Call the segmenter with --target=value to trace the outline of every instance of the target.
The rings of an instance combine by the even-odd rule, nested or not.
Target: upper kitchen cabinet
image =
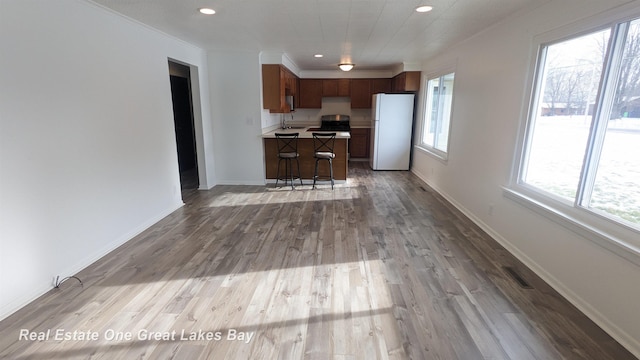
[[[371,84],[371,79],[351,79],[351,108],[371,108],[372,95]]]
[[[371,80],[371,94],[384,93],[388,93],[392,91],[392,79],[384,78],[377,78]]]
[[[350,97],[351,101],[351,108],[356,109],[370,109],[371,107],[373,94],[381,93],[418,91],[420,83],[420,72],[404,72],[393,78],[358,78],[318,79],[298,79],[297,86],[297,105],[299,108],[318,109],[322,108],[322,97]]]
[[[419,91],[420,87],[420,71],[407,71],[409,72],[404,72],[397,75],[392,79],[392,92],[415,91]]]
[[[301,108],[314,108],[318,109],[322,107],[323,85],[323,79],[300,79],[299,82],[299,92],[298,90],[299,106]]]
[[[322,96],[327,97],[346,97],[350,96],[351,79],[322,79]]]
[[[268,109],[272,113],[287,113],[291,111],[290,104],[286,103],[287,96],[292,96],[298,92],[298,78],[292,72],[282,65],[276,64],[262,64],[263,91],[263,108]]]
[[[288,96],[297,96],[298,90],[298,88],[299,78],[291,72],[285,69],[284,76],[285,77],[284,82],[285,80],[285,95]]]

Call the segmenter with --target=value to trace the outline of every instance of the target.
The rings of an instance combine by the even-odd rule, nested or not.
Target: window
[[[454,73],[451,73],[427,80],[424,119],[422,129],[422,133],[421,146],[431,150],[441,157],[445,157],[448,150],[448,143],[453,95]]]
[[[616,24],[608,29],[600,30],[558,42],[542,45],[538,61],[536,79],[523,153],[518,175],[518,183],[533,189],[544,197],[566,204],[572,208],[601,216],[640,230],[640,19]]]

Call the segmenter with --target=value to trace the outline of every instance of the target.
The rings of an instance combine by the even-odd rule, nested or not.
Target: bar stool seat
[[[335,157],[334,149],[336,133],[312,133],[314,145],[314,150],[315,166],[313,182],[313,189],[315,189],[316,182],[319,180],[330,180],[332,189],[334,188],[334,181],[332,161]],[[324,160],[328,162],[330,174],[329,177],[321,177],[318,173],[318,168],[319,162]]]
[[[279,180],[284,180],[286,185],[288,180],[290,180],[292,189],[295,189],[294,184],[294,179],[299,179],[301,185],[303,185],[300,173],[299,154],[297,148],[297,142],[299,133],[275,133],[278,150],[278,159],[279,157],[277,169],[276,182],[275,186],[277,187]],[[281,176],[280,171],[280,166],[282,161],[285,161],[285,172],[284,176]],[[293,160],[296,159],[297,171],[297,175],[294,174],[293,169]]]
[[[334,159],[336,155],[334,154],[336,153],[326,152],[317,152],[314,154],[316,158],[321,159]]]

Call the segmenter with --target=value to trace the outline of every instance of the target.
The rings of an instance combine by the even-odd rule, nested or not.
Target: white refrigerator
[[[412,141],[412,134],[414,111],[414,94],[374,94],[372,101],[372,115],[370,165],[373,170],[409,170]]]

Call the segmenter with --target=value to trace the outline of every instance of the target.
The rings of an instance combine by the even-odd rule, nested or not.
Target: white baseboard
[[[640,341],[634,338],[621,329],[587,302],[577,295],[568,287],[547,271],[479,218],[446,193],[428,181],[428,177],[418,171],[412,170],[415,175],[444,198],[507,250],[514,256],[548,284],[562,296],[601,328],[635,356],[640,358]]]
[[[230,180],[221,180],[216,183],[216,187],[218,185],[246,185],[250,186],[261,185],[265,185],[264,181],[250,181]]]
[[[180,202],[150,218],[146,221],[120,237],[112,241],[83,259],[58,272],[60,277],[63,278],[76,274],[117,248],[141,233],[162,219],[185,205]],[[39,285],[34,287],[31,292],[12,301],[0,309],[0,320],[4,319],[52,289],[55,285],[55,278],[43,279]]]

